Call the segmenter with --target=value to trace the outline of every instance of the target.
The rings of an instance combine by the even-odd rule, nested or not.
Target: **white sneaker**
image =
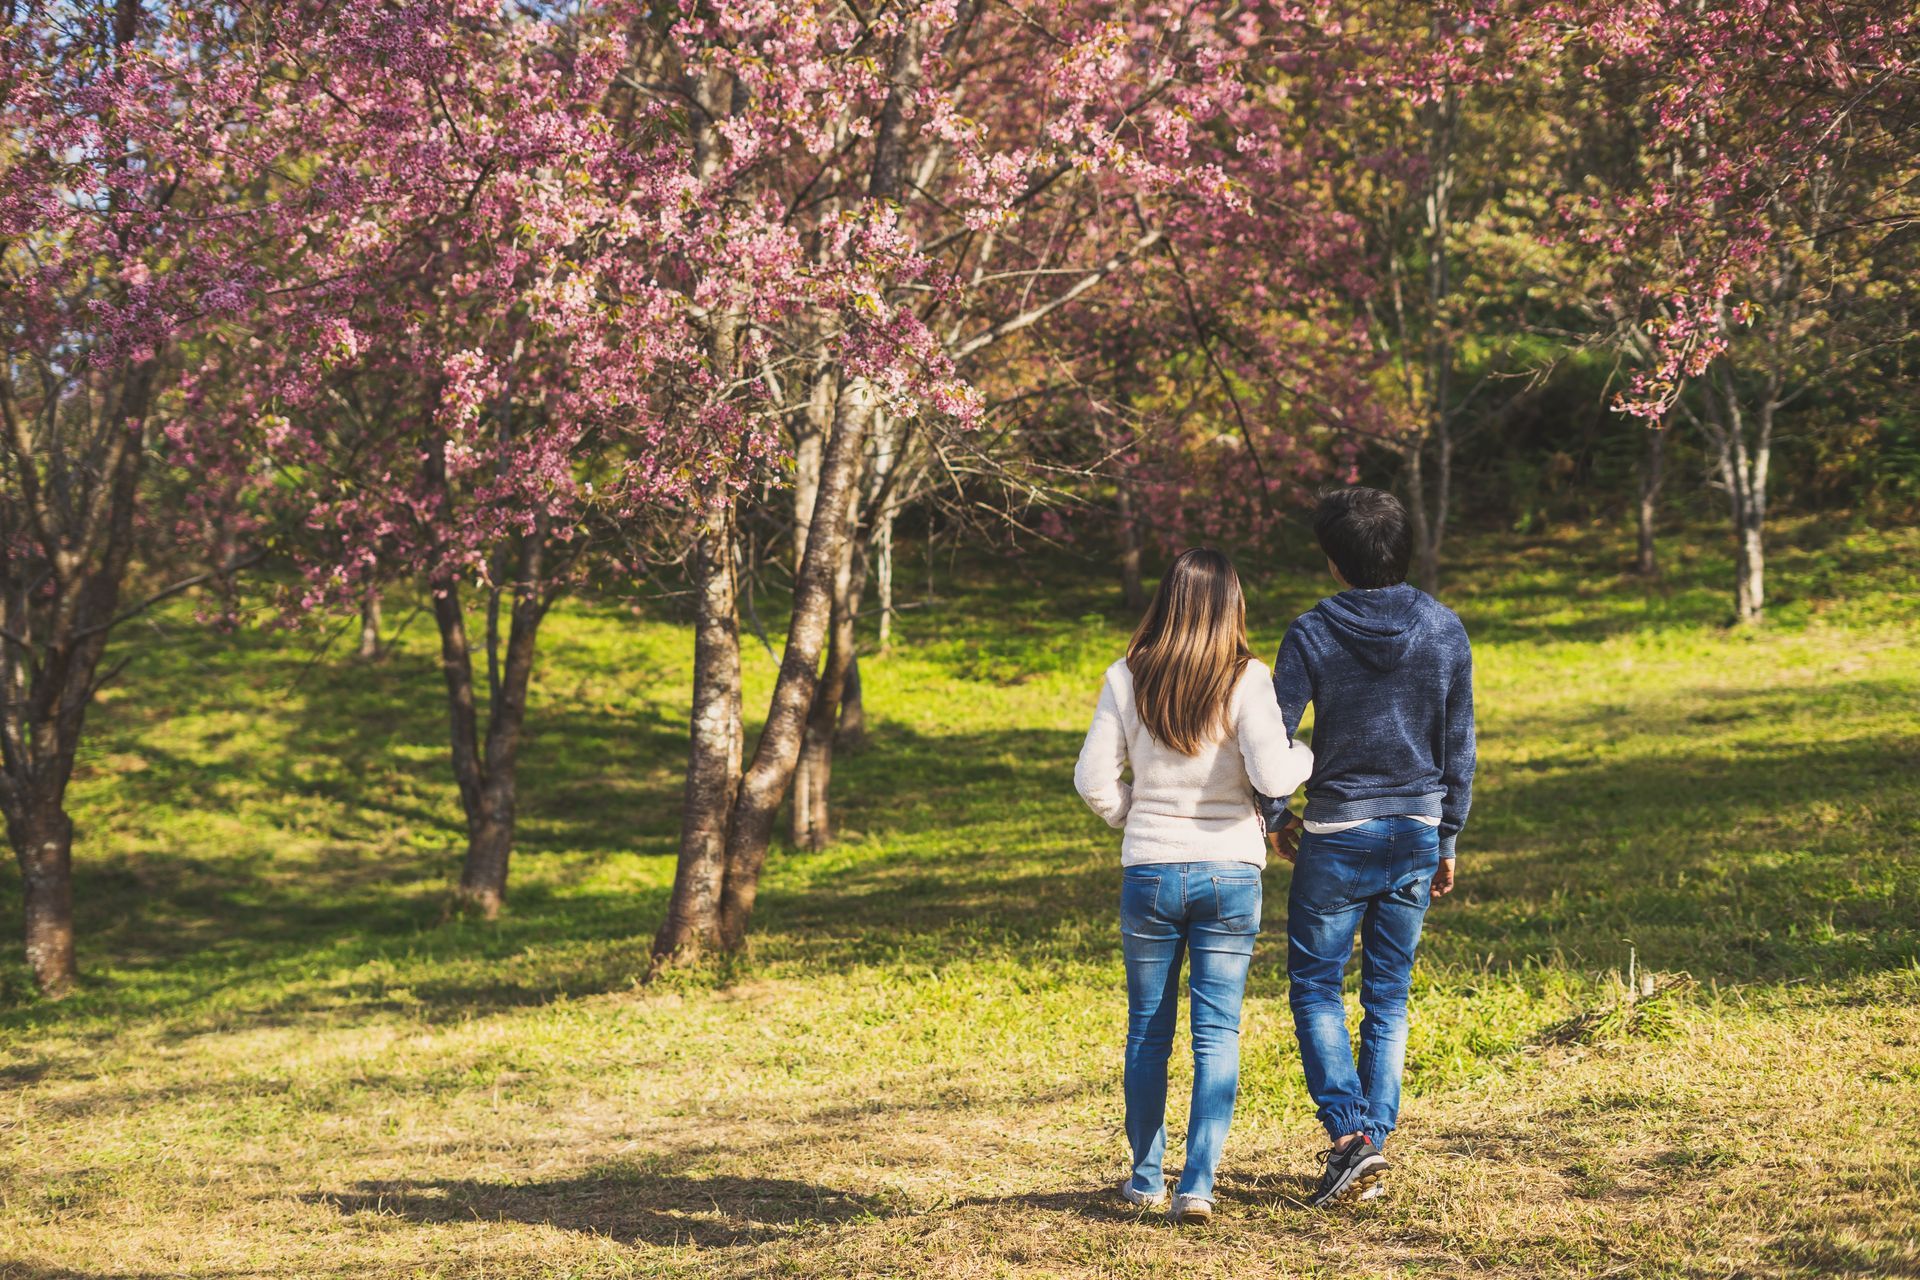
[[[1174,1195],[1168,1215],[1170,1220],[1177,1225],[1205,1225],[1210,1222],[1213,1212],[1213,1202],[1208,1198],[1182,1193]]]
[[[1363,1190],[1356,1198],[1357,1201],[1368,1201],[1383,1197],[1387,1191],[1384,1183],[1377,1182]]]
[[[1120,1188],[1123,1198],[1133,1206],[1149,1209],[1159,1209],[1166,1205],[1168,1197],[1164,1189],[1154,1193],[1143,1192],[1133,1188],[1129,1178]]]

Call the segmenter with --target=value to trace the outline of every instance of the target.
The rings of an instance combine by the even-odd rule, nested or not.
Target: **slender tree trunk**
[[[368,661],[376,659],[380,653],[381,601],[377,586],[370,584],[366,587],[362,602],[360,630],[357,655],[361,660]]]
[[[743,748],[741,673],[732,507],[723,488],[708,493],[691,563],[696,599],[694,704],[691,719],[689,757],[675,880],[666,916],[653,942],[654,968],[679,959],[689,959],[720,942],[719,913],[725,866],[726,823],[738,788]]]
[[[804,562],[813,514],[816,508],[825,443],[832,429],[839,386],[834,366],[823,362],[817,371],[810,393],[801,431],[795,442],[795,474],[793,496],[793,562],[796,579]],[[802,766],[793,777],[790,810],[790,837],[795,846],[805,846],[812,827],[812,773]]]
[[[434,592],[434,610],[442,641],[442,669],[448,695],[452,764],[468,827],[468,842],[455,898],[488,919],[496,918],[504,904],[517,812],[517,768],[538,630],[548,604],[543,577],[545,552],[543,532],[537,531],[522,541],[519,573],[514,586],[504,664],[495,664],[497,614],[489,618],[489,696],[483,740],[474,687],[473,658],[457,584],[444,583]]]
[[[837,382],[833,367],[823,364],[816,374],[794,446],[795,465],[793,495],[793,566],[796,574],[805,554],[808,530],[818,490],[824,443],[833,421]]]
[[[1456,96],[1450,90],[1433,104],[1429,138],[1428,188],[1425,201],[1427,243],[1428,325],[1427,420],[1425,444],[1433,448],[1432,498],[1429,504],[1423,491],[1416,549],[1418,585],[1431,596],[1439,594],[1441,554],[1450,513],[1453,449],[1451,399],[1452,346],[1446,307],[1451,288],[1449,239],[1452,194],[1455,181],[1455,150]],[[1424,488],[1425,478],[1416,474],[1416,484]]]
[[[750,765],[744,771],[728,824],[725,879],[721,911],[721,944],[731,952],[743,945],[769,843],[775,813],[797,766],[808,715],[818,682],[821,651],[831,614],[834,571],[842,537],[849,488],[854,484],[872,408],[864,388],[845,387],[836,406],[836,422],[823,459],[820,488],[808,534],[807,553],[798,575],[787,641],[768,716]]]
[[[876,651],[884,655],[890,646],[894,606],[893,583],[893,533],[896,514],[900,506],[901,476],[895,470],[906,466],[907,433],[897,419],[890,418],[877,425],[877,436],[870,475],[874,496],[871,516],[872,530],[859,549],[865,563],[871,567],[877,590],[879,610]],[[849,695],[856,705],[860,704],[857,656]],[[864,733],[864,708],[860,708],[860,731]]]
[[[1116,506],[1121,539],[1121,581],[1124,606],[1130,611],[1139,612],[1147,606],[1142,575],[1142,541],[1135,514],[1131,485],[1123,476],[1117,485]]]
[[[1413,439],[1403,450],[1402,484],[1414,542],[1414,576],[1416,585],[1429,594],[1438,594],[1438,549],[1429,508],[1425,474],[1424,439]]]
[[[865,578],[851,525],[855,514],[850,506],[843,519],[849,527],[842,535],[842,550],[836,567],[826,667],[814,693],[796,776],[796,789],[803,778],[810,798],[807,828],[795,832],[795,844],[818,851],[831,842],[830,788],[834,749],[856,660],[856,620]]]
[[[835,736],[835,748],[854,748],[864,743],[866,732],[866,719],[864,709],[864,696],[858,650],[852,655],[845,682],[838,725]]]
[[[1648,428],[1640,472],[1637,516],[1638,520],[1638,548],[1637,571],[1643,578],[1658,577],[1656,530],[1659,498],[1664,479],[1665,427]]]
[[[1440,591],[1442,554],[1450,515],[1452,468],[1454,444],[1451,432],[1450,415],[1443,410],[1436,418],[1435,431],[1436,440],[1435,491],[1428,541],[1422,549],[1420,571],[1423,590],[1437,597]]]
[[[874,565],[878,605],[877,652],[884,655],[890,648],[894,607],[894,512],[889,505],[880,513],[874,537]]]
[[[1765,601],[1764,583],[1766,494],[1778,386],[1770,382],[1750,420],[1728,362],[1721,360],[1709,396],[1709,430],[1716,449],[1716,463],[1722,485],[1727,494],[1734,543],[1735,621],[1742,626],[1758,624],[1763,618]]]
[[[1738,516],[1736,556],[1736,608],[1739,621],[1743,624],[1756,624],[1763,619],[1765,604],[1764,577],[1764,516],[1750,495]]]

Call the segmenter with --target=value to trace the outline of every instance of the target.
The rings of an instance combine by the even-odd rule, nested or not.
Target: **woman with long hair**
[[[1168,1213],[1178,1223],[1205,1223],[1212,1215],[1216,1169],[1237,1096],[1240,1004],[1260,922],[1267,845],[1254,794],[1288,797],[1311,773],[1312,752],[1291,740],[1275,696],[1271,671],[1252,656],[1246,634],[1244,597],[1233,564],[1219,551],[1199,547],[1183,552],[1167,571],[1123,658],[1106,671],[1094,717],[1076,766],[1075,786],[1088,805],[1114,828],[1123,828],[1121,922],[1129,1001],[1124,1093],[1133,1171],[1121,1194],[1142,1208],[1168,1203],[1163,1174],[1167,1077],[1183,956],[1188,960],[1194,1076],[1183,1172]]]

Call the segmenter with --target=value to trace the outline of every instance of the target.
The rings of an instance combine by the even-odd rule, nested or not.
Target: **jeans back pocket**
[[[1123,871],[1121,895],[1121,913],[1123,928],[1141,925],[1158,916],[1158,901],[1161,877],[1154,872]]]
[[[1232,932],[1243,933],[1258,933],[1260,928],[1263,895],[1262,882],[1258,874],[1250,870],[1248,874],[1214,875],[1212,881],[1216,902],[1216,915],[1222,927]]]

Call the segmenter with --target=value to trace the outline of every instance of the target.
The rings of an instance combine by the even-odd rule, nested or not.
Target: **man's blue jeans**
[[[1240,1015],[1244,988],[1260,923],[1262,888],[1259,868],[1244,862],[1220,861],[1142,865],[1123,869],[1121,916],[1130,1008],[1125,1063],[1126,1128],[1133,1155],[1132,1188],[1151,1195],[1162,1191],[1168,1063],[1175,1028],[1183,953],[1190,954],[1190,1015],[1194,1076],[1180,1193],[1212,1199],[1215,1174],[1237,1097]]]
[[[1439,860],[1437,829],[1407,817],[1379,818],[1335,834],[1303,834],[1297,856],[1288,901],[1288,964],[1290,999],[1309,1092],[1331,1139],[1360,1131],[1382,1147],[1396,1125],[1407,1036],[1407,1005],[1412,965]],[[1349,1037],[1341,987],[1357,928],[1361,934],[1361,999],[1364,1012],[1357,1069]]]

